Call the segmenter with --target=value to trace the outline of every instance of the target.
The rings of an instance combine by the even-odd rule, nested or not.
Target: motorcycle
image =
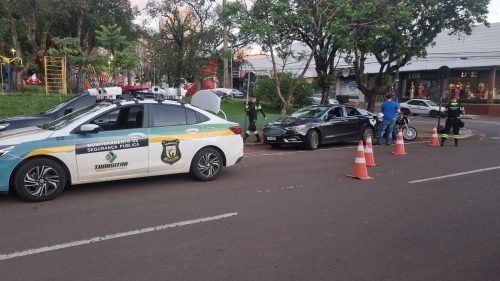
[[[407,115],[403,114],[398,114],[394,128],[393,135],[393,139],[395,139],[397,135],[400,130],[402,131],[402,134],[405,141],[412,141],[416,139],[418,133],[415,127],[409,125],[410,121]],[[383,114],[379,113],[376,118],[377,122],[376,127],[377,133],[383,119]]]

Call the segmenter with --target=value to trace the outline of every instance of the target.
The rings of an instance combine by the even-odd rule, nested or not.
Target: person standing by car
[[[379,128],[377,136],[377,141],[373,144],[377,145],[381,145],[383,135],[385,132],[386,145],[391,145],[392,134],[394,127],[397,115],[401,111],[398,103],[392,100],[394,96],[391,92],[385,95],[386,101],[382,104],[381,109],[382,114],[383,112],[383,118],[382,123]]]
[[[252,96],[246,105],[246,114],[248,115],[249,121],[249,125],[247,130],[245,133],[243,140],[246,141],[251,132],[252,133],[256,136],[256,141],[254,142],[261,142],[260,136],[258,131],[256,127],[257,116],[257,112],[259,111],[261,112],[265,119],[267,119],[267,117],[265,113],[262,108],[261,104],[257,100],[255,96]]]
[[[458,146],[458,142],[460,129],[461,124],[463,124],[460,119],[460,115],[465,113],[464,109],[457,100],[457,97],[452,97],[446,107],[447,117],[444,130],[443,131],[441,141],[441,146],[443,146],[448,137],[448,133],[450,132],[451,127],[453,127],[453,134],[454,142],[455,146]]]

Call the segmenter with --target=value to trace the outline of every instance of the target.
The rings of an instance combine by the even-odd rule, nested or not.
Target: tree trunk
[[[18,92],[23,92],[24,90],[24,82],[22,78],[24,73],[26,72],[28,68],[24,67],[26,68],[21,69],[11,68],[11,80],[12,90]]]
[[[367,110],[371,112],[374,112],[375,108],[376,99],[376,95],[366,95],[365,93],[365,97],[366,97],[368,101]]]

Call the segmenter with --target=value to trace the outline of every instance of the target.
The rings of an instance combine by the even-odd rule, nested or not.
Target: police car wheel
[[[437,118],[438,116],[438,112],[435,110],[431,110],[429,113],[430,116],[434,118]]]
[[[56,197],[63,191],[66,184],[66,173],[59,163],[49,159],[39,158],[38,159],[28,160],[17,172],[15,176],[15,190],[19,197],[26,201],[33,202],[37,202],[50,200]]]
[[[204,148],[196,153],[191,163],[190,171],[192,175],[196,180],[203,181],[207,181],[215,179],[218,175],[222,169],[223,163],[222,157],[218,151],[212,148]]]

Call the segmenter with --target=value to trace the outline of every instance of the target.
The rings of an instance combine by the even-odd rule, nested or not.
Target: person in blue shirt
[[[397,116],[400,111],[400,108],[398,103],[392,100],[394,96],[391,92],[385,95],[386,101],[382,104],[381,109],[382,114],[383,112],[383,118],[382,123],[379,128],[377,136],[377,141],[373,144],[377,145],[381,145],[383,135],[385,132],[386,145],[390,145],[392,138],[392,132],[393,132]]]

